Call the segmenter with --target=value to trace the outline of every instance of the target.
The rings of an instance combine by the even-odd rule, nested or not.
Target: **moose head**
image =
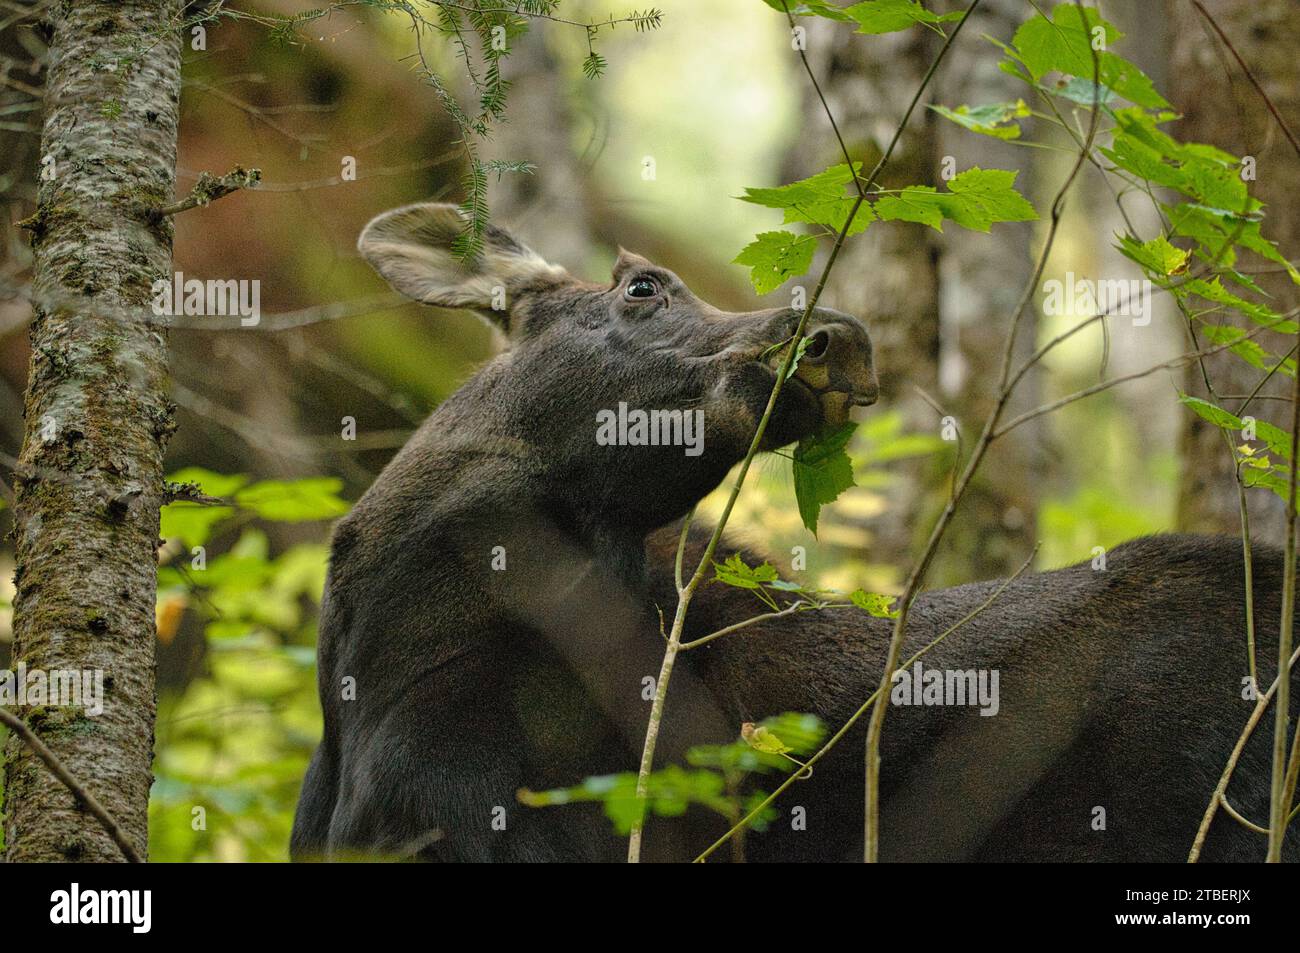
[[[746,313],[726,313],[698,299],[675,274],[635,254],[621,250],[608,285],[582,281],[547,261],[497,226],[486,228],[481,253],[466,262],[452,253],[452,244],[466,222],[455,206],[425,202],[388,211],[368,223],[357,244],[362,256],[398,291],[429,306],[473,309],[503,333],[508,348],[451,399],[459,408],[456,437],[520,441],[534,458],[532,488],[585,523],[614,521],[643,533],[676,519],[716,485],[746,451],[772,391],[778,366],[801,316],[797,309],[779,308]],[[862,324],[848,315],[818,307],[804,331],[808,341],[795,372],[784,388],[765,435],[764,449],[773,449],[845,420],[852,406],[874,403],[878,394],[870,340]]]

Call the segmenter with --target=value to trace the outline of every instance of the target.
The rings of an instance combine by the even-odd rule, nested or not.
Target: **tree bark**
[[[1184,114],[1177,131],[1182,139],[1206,142],[1257,160],[1257,181],[1250,183],[1252,192],[1265,203],[1263,230],[1292,259],[1300,252],[1300,209],[1294,199],[1300,192],[1300,165],[1263,102],[1193,6],[1185,0],[1170,0],[1167,7],[1171,28],[1171,103]],[[1203,0],[1204,6],[1223,29],[1284,117],[1300,115],[1300,58],[1296,54],[1294,37],[1300,32],[1300,5],[1291,0]],[[1232,463],[1219,430],[1191,413],[1184,415],[1182,446],[1183,474],[1179,492],[1178,523],[1181,530],[1240,533],[1239,505]],[[1206,360],[1211,382],[1219,394],[1249,394],[1263,374],[1227,352]],[[1284,505],[1267,493],[1250,492],[1252,537],[1280,541],[1285,527]],[[1276,297],[1270,306],[1284,312],[1300,303],[1300,295],[1284,275],[1264,275],[1259,285]],[[1263,420],[1286,421],[1285,403],[1270,400],[1253,403],[1249,412]],[[1199,367],[1193,364],[1186,372],[1187,391],[1203,398],[1207,395]],[[1277,374],[1261,393],[1275,397],[1290,391],[1283,375]],[[1241,400],[1225,400],[1226,407],[1235,412]],[[1274,352],[1280,338],[1261,341]]]
[[[54,175],[40,183],[38,212],[27,222],[35,254],[36,314],[30,332],[33,351],[25,400],[26,431],[16,477],[15,534],[16,561],[15,660],[33,669],[103,671],[103,713],[96,716],[75,707],[27,706],[18,712],[79,781],[104,804],[142,856],[146,849],[154,719],[155,551],[163,486],[162,457],[174,422],[167,392],[166,338],[150,311],[152,281],[170,275],[172,225],[145,212],[173,200],[180,79],[180,3],[175,0],[61,0],[48,13],[53,28],[41,155],[54,161]],[[17,738],[6,744],[6,836],[9,861],[116,861],[123,856],[103,830]]]

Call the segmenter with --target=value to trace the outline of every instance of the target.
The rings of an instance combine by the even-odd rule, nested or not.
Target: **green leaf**
[[[843,9],[825,0],[805,0],[801,2],[789,1],[788,10],[791,15],[798,16],[816,16],[840,22],[849,22],[850,18]],[[770,7],[784,14],[786,9],[781,0],[762,0]]]
[[[1152,81],[1135,65],[1108,50],[1122,35],[1114,26],[1101,19],[1096,8],[1084,8],[1082,12],[1074,3],[1066,2],[1056,5],[1050,21],[1040,15],[1034,16],[1019,27],[1013,38],[1014,55],[1025,67],[1035,82],[1050,72],[1058,72],[1091,82],[1095,74],[1103,86],[1137,105],[1154,109],[1168,106],[1167,101],[1156,91]],[[1097,53],[1095,66],[1092,49],[1094,38],[1105,39]]]
[[[1175,247],[1162,235],[1145,242],[1140,242],[1131,235],[1123,235],[1117,248],[1126,256],[1151,273],[1162,278],[1186,272],[1189,251]]]
[[[297,522],[330,519],[343,515],[349,508],[348,503],[337,495],[344,483],[337,477],[313,477],[290,481],[272,480],[262,481],[240,490],[235,495],[235,502],[241,507],[252,510],[261,518],[274,521]]]
[[[856,428],[855,423],[849,422],[841,426],[801,440],[793,451],[793,473],[796,498],[801,518],[805,526],[815,535],[821,507],[834,501],[845,490],[855,485],[852,466],[846,447]]]
[[[1182,392],[1179,397],[1180,402],[1187,406],[1208,422],[1222,429],[1240,431],[1243,427],[1242,421],[1230,412],[1212,403]]]
[[[808,178],[782,186],[770,188],[746,188],[742,201],[783,210],[785,224],[798,222],[816,224],[836,233],[841,231],[856,201],[856,190],[853,186],[855,177],[862,175],[861,163],[855,163],[852,172],[847,164],[841,163]],[[873,219],[870,206],[865,203],[859,205],[846,235],[854,235],[866,230]]]
[[[857,33],[875,35],[903,30],[919,23],[931,25],[961,19],[964,14],[960,11],[940,15],[924,8],[918,0],[865,0],[841,11],[858,24]]]
[[[1278,427],[1266,421],[1256,419],[1254,424],[1256,436],[1266,444],[1272,452],[1290,461],[1292,457],[1292,443],[1290,434]]]
[[[1158,128],[1159,124],[1177,117],[1172,113],[1150,114],[1139,108],[1127,108],[1112,111],[1117,124],[1112,131],[1112,146],[1099,150],[1120,168],[1151,182],[1176,190],[1210,211],[1248,220],[1257,218],[1261,203],[1249,195],[1247,186],[1240,176],[1239,160],[1231,154],[1207,145],[1196,143],[1181,143]]]
[[[249,478],[241,474],[221,474],[199,467],[187,467],[168,476],[166,482],[178,484],[193,484],[198,486],[205,495],[216,497],[228,497],[248,482]]]
[[[210,506],[181,501],[168,504],[160,510],[159,538],[166,540],[179,539],[188,548],[206,545],[215,526],[234,514],[234,508],[227,506]]]
[[[636,824],[643,821],[647,807],[660,816],[680,816],[693,804],[700,804],[728,817],[731,812],[731,804],[724,795],[725,782],[722,776],[710,770],[688,770],[674,765],[653,772],[648,776],[645,801],[637,797],[637,774],[633,772],[593,777],[574,787],[540,792],[521,790],[517,796],[524,805],[535,807],[554,806],[586,802],[600,802],[618,834],[626,836]]]
[[[750,266],[751,272],[751,282],[757,293],[761,295],[773,291],[791,277],[805,274],[811,265],[816,246],[816,236],[800,236],[787,231],[762,232],[733,259],[733,263]]]
[[[1023,101],[1018,99],[1015,103],[990,104],[974,107],[964,105],[951,109],[936,104],[929,107],[942,116],[974,132],[1006,140],[1018,139],[1022,132],[1017,120],[1031,115],[1031,111]]]
[[[804,336],[797,345],[793,357],[785,375],[787,381],[797,370],[801,360],[812,342],[812,337]]]
[[[1223,287],[1218,276],[1208,280],[1198,278],[1185,281],[1178,290],[1183,294],[1193,294],[1206,300],[1229,308],[1247,317],[1254,322],[1285,334],[1293,334],[1300,330],[1300,325],[1293,321],[1283,319],[1281,314],[1268,306],[1249,301],[1233,294]]]
[[[714,562],[715,573],[714,581],[721,582],[735,587],[749,589],[761,589],[764,585],[778,580],[778,572],[767,561],[755,567],[749,567],[737,552],[722,563]]]
[[[947,185],[949,192],[939,192],[930,186],[913,186],[903,189],[900,194],[884,196],[875,204],[875,211],[882,220],[900,220],[922,223],[942,232],[942,220],[946,218],[965,228],[986,232],[997,222],[1034,220],[1038,217],[1031,204],[1013,188],[1018,172],[974,167],[953,178]]]
[[[1094,83],[1091,78],[1070,77],[1051,84],[1039,84],[1039,89],[1083,106],[1092,107],[1094,103],[1106,106],[1113,104],[1117,98],[1116,93],[1104,84]]]
[[[781,755],[786,754],[792,750],[773,732],[765,726],[746,722],[742,727],[742,737],[745,742],[758,751],[769,754]]]
[[[1227,348],[1252,366],[1262,370],[1269,370],[1276,364],[1278,359],[1255,341],[1247,338],[1247,332],[1237,327],[1226,325],[1205,324],[1200,329],[1209,342],[1218,346],[1231,345]]]
[[[861,589],[857,589],[850,594],[849,598],[852,603],[875,617],[886,618],[896,618],[900,613],[892,608],[896,601],[896,597],[880,594],[868,593]]]

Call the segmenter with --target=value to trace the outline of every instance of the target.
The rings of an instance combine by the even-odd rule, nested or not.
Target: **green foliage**
[[[940,15],[925,9],[918,0],[867,0],[845,8],[842,12],[858,24],[857,34],[881,34],[903,30],[917,24],[932,26],[939,23],[960,20],[964,15],[962,10]]]
[[[1236,266],[1245,252],[1277,265],[1299,285],[1300,272],[1261,231],[1263,204],[1250,193],[1244,160],[1210,144],[1180,141],[1160,127],[1177,118],[1142,71],[1110,49],[1122,35],[1093,8],[1060,2],[1048,17],[1036,13],[1018,28],[1010,46],[998,44],[1006,55],[999,67],[1033,87],[1082,148],[1083,136],[1068,126],[1054,102],[1098,110],[1098,133],[1089,158],[1135,191],[1148,194],[1166,223],[1162,232],[1147,240],[1131,234],[1119,235],[1116,248],[1139,267],[1151,284],[1170,293],[1193,331],[1210,345],[1224,348],[1264,373],[1296,374],[1296,360],[1273,354],[1249,332],[1226,321],[1234,315],[1277,333],[1296,334],[1297,323],[1275,309],[1253,279]],[[1243,482],[1285,494],[1291,462],[1290,442],[1278,427],[1256,420],[1254,432],[1269,446],[1266,452],[1245,444],[1236,451]],[[998,134],[1003,105],[935,110],[947,118],[982,134]],[[1182,402],[1209,422],[1225,429],[1242,430],[1242,421],[1225,409],[1183,394]],[[936,213],[913,207],[912,219],[936,223]],[[882,219],[893,217],[882,199],[876,209]]]
[[[792,770],[802,766],[794,756],[812,753],[820,744],[826,729],[814,715],[787,713],[743,726],[741,738],[729,744],[698,746],[687,751],[688,767],[670,765],[648,774],[645,798],[637,797],[637,774],[632,772],[592,777],[573,787],[540,792],[521,790],[518,795],[520,802],[531,807],[550,807],[581,803],[600,803],[618,835],[625,836],[651,812],[664,817],[682,816],[692,806],[700,806],[733,821],[753,808],[766,796],[761,791],[742,790],[750,774]],[[761,831],[775,814],[766,811],[753,826]]]
[[[277,522],[300,522],[333,519],[347,512],[348,504],[337,495],[343,482],[337,477],[317,477],[290,481],[270,480],[248,484],[249,478],[241,474],[222,475],[193,466],[174,474],[167,481],[174,485],[195,487],[206,496],[229,500],[231,505],[208,505],[181,500],[164,506],[161,511],[159,536],[165,540],[178,539],[188,548],[204,545],[218,526],[239,514]]]
[[[1018,139],[1022,132],[1018,120],[1030,116],[1031,111],[1022,99],[1012,103],[999,103],[973,107],[964,105],[952,109],[939,105],[930,105],[931,109],[946,118],[974,132],[1006,140]]]
[[[779,579],[776,569],[766,562],[756,567],[749,567],[739,554],[734,554],[722,563],[714,563],[715,574],[714,581],[740,588],[758,590]]]
[[[815,236],[801,236],[784,230],[761,233],[733,259],[733,263],[751,266],[751,283],[759,294],[766,294],[778,287],[791,277],[805,273],[811,265],[817,241]]]
[[[801,611],[814,611],[847,605],[831,600],[842,597],[847,598],[847,604],[858,608],[875,617],[892,618],[898,614],[892,609],[896,597],[866,592],[863,588],[855,590],[847,595],[831,589],[810,589],[797,582],[780,579],[776,569],[766,562],[754,567],[748,566],[739,554],[733,554],[722,563],[714,562],[715,574],[712,581],[752,591],[762,602],[774,611],[794,607]],[[796,596],[796,600],[782,607],[777,600]]]
[[[844,7],[820,0],[805,0],[801,2],[789,0],[788,12],[796,16],[816,16],[840,22],[852,22],[858,26],[857,33],[875,35],[900,31],[919,24],[941,32],[937,24],[959,20],[964,16],[962,10],[939,15],[927,9],[917,0],[866,0]],[[763,0],[767,5],[784,13],[788,6],[781,0]]]
[[[1235,446],[1236,459],[1245,487],[1264,487],[1286,502],[1289,498],[1289,483],[1293,449],[1290,434],[1280,428],[1265,421],[1252,419],[1248,421],[1210,402],[1184,393],[1180,395],[1180,401],[1203,419],[1229,433],[1234,440],[1253,432],[1256,439],[1264,444],[1264,448],[1253,447],[1248,442]]]
[[[1011,47],[1004,47],[1008,57],[1000,65],[1003,70],[1032,83],[1037,83],[1050,73],[1059,73],[1093,82],[1095,75],[1103,87],[1138,105],[1152,108],[1167,107],[1168,103],[1156,92],[1150,79],[1134,64],[1109,51],[1109,47],[1123,36],[1113,26],[1102,19],[1095,8],[1084,7],[1082,11],[1074,3],[1064,2],[1055,6],[1050,21],[1041,15],[1034,16],[1021,25],[1014,36]]]
[[[846,238],[863,232],[876,220],[899,220],[924,223],[940,231],[945,218],[972,230],[987,231],[996,222],[1033,220],[1037,216],[1032,206],[1013,187],[1017,172],[972,168],[954,177],[943,193],[930,186],[912,186],[882,196],[875,201],[860,201],[848,192],[861,173],[861,165],[838,164],[804,180],[773,188],[746,188],[742,201],[782,210],[784,223],[806,223],[816,226],[826,238],[844,232]],[[768,294],[790,278],[805,273],[811,265],[818,237],[783,230],[760,233],[732,262],[751,267],[751,282],[758,294]]]
[[[164,645],[179,639],[185,625],[197,625],[202,633],[202,671],[180,692],[160,696],[154,783],[150,803],[151,856],[158,860],[283,860],[300,781],[320,731],[315,682],[316,623],[329,554],[325,542],[293,545],[275,554],[266,532],[249,522],[303,522],[334,518],[347,510],[334,477],[250,482],[247,476],[190,468],[173,474],[170,482],[196,488],[203,494],[232,501],[228,507],[179,502],[164,506],[161,535],[184,545],[158,572],[158,633]],[[202,560],[190,554],[197,545],[214,550]],[[221,538],[237,532],[232,544],[218,553]]]
[[[883,221],[898,220],[922,223],[942,232],[942,219],[948,219],[965,228],[987,232],[994,223],[1034,220],[1038,217],[1030,203],[1013,188],[1018,172],[1003,170],[985,170],[974,167],[955,176],[947,185],[948,192],[940,192],[929,186],[911,186],[894,195],[887,195],[876,203],[875,212]]]
[[[857,426],[851,422],[803,439],[797,445],[792,456],[795,491],[801,518],[806,528],[815,535],[821,507],[834,501],[845,490],[855,485],[852,463],[845,449]]]
[[[874,617],[887,618],[895,618],[900,614],[892,606],[897,601],[895,597],[872,593],[868,593],[861,589],[856,589],[848,596],[852,603]]]
[[[783,186],[771,188],[747,188],[740,200],[784,211],[784,223],[809,223],[821,226],[831,232],[839,232],[844,226],[855,200],[851,193],[854,179],[862,175],[862,164],[856,162],[852,170],[845,164],[835,165],[812,177]],[[850,225],[848,234],[853,235],[865,231],[873,218],[869,206],[858,211]]]

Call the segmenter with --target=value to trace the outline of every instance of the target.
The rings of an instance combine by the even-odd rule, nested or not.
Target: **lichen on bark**
[[[19,708],[18,713],[119,823],[142,856],[146,849],[155,706],[154,661],[155,550],[163,491],[162,456],[173,425],[168,394],[165,329],[150,314],[151,284],[171,271],[172,224],[151,219],[141,195],[161,203],[173,196],[179,97],[181,4],[177,0],[63,1],[50,7],[51,41],[41,155],[53,159],[54,176],[40,182],[39,209],[27,222],[35,254],[32,355],[25,401],[25,439],[15,475],[15,541],[14,662],[41,669],[103,670],[103,713],[73,718]],[[121,861],[123,852],[15,736],[5,745],[7,859]]]

